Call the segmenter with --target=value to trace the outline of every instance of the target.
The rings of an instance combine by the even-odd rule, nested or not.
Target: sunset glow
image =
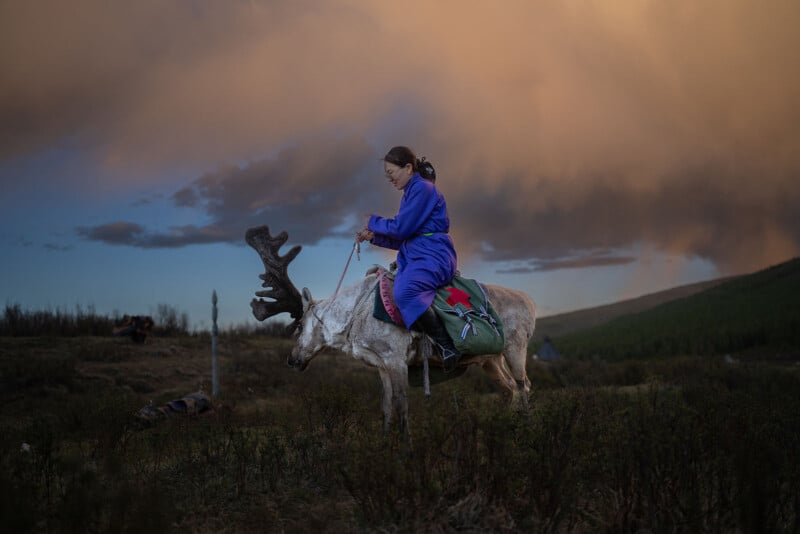
[[[27,308],[95,304],[100,312],[142,312],[162,301],[186,310],[199,325],[212,289],[218,289],[223,323],[250,321],[248,303],[259,284],[259,260],[242,242],[247,227],[263,224],[289,232],[291,244],[305,245],[291,275],[321,297],[331,294],[357,231],[370,213],[393,214],[400,197],[383,179],[379,158],[391,145],[406,144],[433,161],[450,210],[452,232],[464,275],[528,291],[547,314],[599,304],[712,277],[749,272],[789,259],[800,253],[800,32],[800,6],[792,1],[713,0],[708,2],[598,1],[580,2],[170,2],[4,2],[0,7],[0,199],[4,264],[0,295]],[[365,247],[361,264],[347,274],[352,281],[371,263],[388,263],[392,257]]]

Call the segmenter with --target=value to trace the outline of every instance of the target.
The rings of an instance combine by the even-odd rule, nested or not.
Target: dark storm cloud
[[[529,262],[525,265],[509,268],[505,268],[497,269],[496,273],[505,274],[522,274],[536,272],[554,271],[556,270],[621,265],[632,263],[636,261],[635,257],[620,255],[617,256],[604,254],[602,255],[593,255],[571,258],[566,257],[553,260],[534,260]]]
[[[67,140],[80,146],[91,147],[117,129],[131,111],[141,106],[142,101],[151,95],[152,85],[165,65],[181,63],[211,52],[215,47],[236,39],[224,30],[237,15],[237,11],[210,6],[193,10],[189,4],[165,3],[150,0],[113,4],[97,0],[78,0],[66,3],[57,1],[0,3],[0,62],[3,74],[0,84],[0,158],[26,153]]]
[[[82,227],[76,228],[76,233],[84,238],[88,240],[97,241],[115,245],[127,245],[138,242],[145,233],[145,228],[136,223],[119,221],[92,227]]]
[[[748,271],[800,253],[800,107],[797,103],[800,92],[800,10],[796,1],[709,0],[702,2],[507,2],[502,10],[488,3],[463,10],[447,2],[315,2],[313,11],[306,2],[79,2],[6,2],[0,10],[0,159],[67,143],[86,149],[105,169],[143,169],[141,180],[160,181],[167,166],[215,169],[191,183],[175,185],[174,206],[199,210],[202,221],[190,226],[114,233],[115,224],[81,230],[85,237],[112,243],[166,247],[219,241],[240,242],[245,227],[261,224],[284,227],[297,242],[309,244],[359,225],[368,211],[391,215],[399,200],[391,189],[369,180],[375,160],[387,147],[370,148],[366,143],[410,144],[434,161],[453,217],[453,231],[461,255],[478,254],[487,260],[518,261],[533,268],[559,265],[603,248],[621,250],[644,242],[666,252],[707,259],[726,272]],[[331,142],[335,133],[360,139]]]
[[[366,221],[366,216],[357,217],[371,205],[380,204],[380,195],[376,194],[375,182],[381,171],[376,151],[361,139],[326,137],[307,141],[281,151],[274,157],[257,161],[241,166],[231,166],[206,175],[176,193],[175,200],[191,198],[232,241],[240,242],[246,228],[264,224],[279,225],[290,234],[294,243],[313,244],[326,237],[346,235],[351,236],[357,225]],[[358,218],[348,223],[348,216]]]
[[[171,227],[168,232],[161,233],[149,232],[142,226],[136,223],[121,221],[93,227],[81,227],[76,229],[76,233],[87,240],[102,242],[108,244],[130,246],[142,248],[177,248],[194,244],[204,244],[228,241],[232,238],[223,229],[210,225],[200,227],[191,225],[177,226]]]
[[[593,249],[604,248],[620,250],[647,242],[668,253],[690,254],[713,260],[723,273],[757,269],[769,264],[769,258],[784,258],[800,241],[800,192],[797,187],[759,192],[758,182],[728,174],[724,168],[705,167],[673,175],[646,191],[615,187],[612,180],[593,180],[575,190],[542,181],[535,188],[524,188],[521,181],[510,181],[489,191],[477,186],[468,194],[450,196],[450,211],[455,223],[457,244],[490,261],[531,262],[515,269],[548,270],[561,267],[578,267],[629,261],[626,257],[599,258],[590,254]],[[719,183],[728,183],[730,187],[719,187]]]
[[[172,195],[172,199],[175,205],[179,207],[195,207],[199,199],[194,188],[190,187],[186,187],[178,191]]]
[[[13,157],[65,142],[89,151],[107,166],[151,170],[162,165],[202,162],[210,168],[219,162],[261,158],[266,150],[327,129],[339,129],[342,125],[369,124],[386,104],[387,83],[394,83],[393,72],[382,72],[381,50],[387,49],[386,36],[370,8],[347,7],[337,2],[315,2],[312,10],[307,3],[290,0],[210,2],[163,2],[152,0],[124,3],[83,0],[68,3],[49,0],[34,3],[0,2],[0,158]]]
[[[265,224],[288,231],[294,243],[313,244],[326,237],[349,236],[367,220],[367,208],[385,205],[386,198],[375,185],[385,185],[377,153],[360,138],[321,138],[282,150],[273,157],[238,166],[229,166],[202,176],[172,195],[172,202],[179,207],[191,207],[201,211],[208,224],[173,227],[166,232],[148,231],[138,224],[117,223],[79,229],[79,233],[88,239],[147,248],[179,247],[187,245],[219,242],[242,243],[245,229]]]

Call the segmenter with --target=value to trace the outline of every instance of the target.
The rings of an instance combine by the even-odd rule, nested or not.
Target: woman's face
[[[392,163],[384,161],[384,167],[385,175],[389,181],[393,184],[396,189],[401,190],[406,186],[413,174],[411,163],[402,167]]]

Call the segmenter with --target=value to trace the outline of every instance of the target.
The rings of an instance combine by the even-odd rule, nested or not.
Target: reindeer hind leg
[[[482,363],[482,368],[487,375],[499,388],[504,398],[511,401],[517,389],[517,384],[514,378],[511,374],[506,364],[502,355],[496,355]]]

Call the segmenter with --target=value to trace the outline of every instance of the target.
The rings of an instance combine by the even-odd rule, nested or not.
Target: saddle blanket
[[[449,284],[439,289],[433,303],[433,308],[444,324],[457,349],[464,355],[474,355],[495,354],[503,351],[504,345],[504,336],[501,320],[489,302],[483,287],[477,281],[457,276]],[[393,295],[394,275],[381,267],[377,272],[379,280],[375,292],[375,301],[373,315],[377,319],[405,327],[399,311],[394,302]]]

